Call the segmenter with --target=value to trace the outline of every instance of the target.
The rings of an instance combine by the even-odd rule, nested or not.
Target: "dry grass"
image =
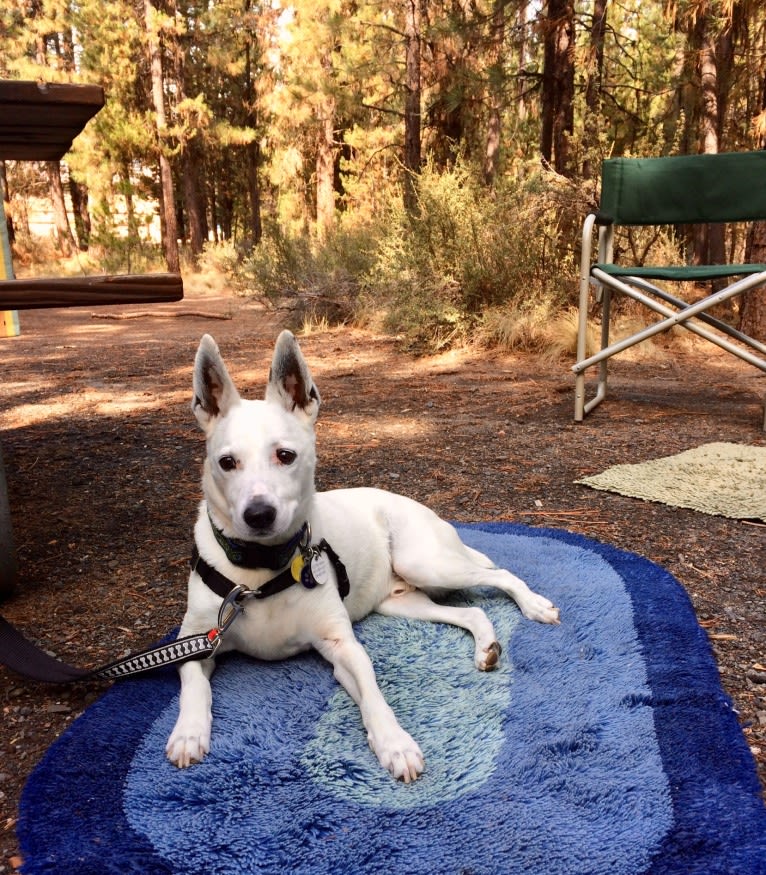
[[[534,307],[515,308],[511,307],[492,308],[483,314],[480,326],[474,336],[474,341],[478,345],[510,352],[518,351],[535,352],[552,360],[567,359],[574,361],[577,353],[578,313],[574,307],[556,311],[550,304],[543,303]],[[678,326],[626,350],[624,354],[635,360],[660,361],[672,356],[677,352],[693,348],[697,339],[687,329]],[[630,312],[614,319],[610,331],[610,342],[617,342],[638,332],[651,323],[651,319],[642,319]],[[589,318],[586,333],[586,355],[590,356],[600,349],[600,323]]]

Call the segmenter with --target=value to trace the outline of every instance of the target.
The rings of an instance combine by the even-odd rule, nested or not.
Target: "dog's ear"
[[[273,356],[265,400],[280,404],[290,412],[301,411],[312,421],[316,420],[321,400],[297,341],[290,331],[284,329],[278,337]]]
[[[218,347],[212,337],[206,334],[202,338],[195,359],[193,382],[194,395],[192,409],[200,425],[205,429],[216,417],[224,415],[239,399],[239,395],[222,360]]]

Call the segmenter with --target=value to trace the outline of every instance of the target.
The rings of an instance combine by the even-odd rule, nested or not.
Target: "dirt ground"
[[[708,346],[678,347],[649,359],[629,358],[614,362],[611,398],[581,425],[572,423],[573,379],[566,363],[468,349],[420,359],[405,353],[394,339],[355,329],[333,329],[300,338],[323,397],[319,428],[319,488],[366,484],[393,489],[425,502],[445,517],[459,521],[504,520],[568,529],[640,554],[666,567],[685,586],[711,639],[724,687],[733,699],[766,787],[766,527],[593,491],[573,481],[611,465],[675,453],[714,440],[766,446],[762,425],[766,380],[758,371]],[[247,301],[201,287],[175,305],[22,312],[22,336],[0,341],[3,376],[0,423],[21,572],[18,593],[2,605],[2,614],[51,651],[75,664],[95,666],[151,643],[181,622],[203,443],[189,410],[192,360],[201,333],[213,333],[236,380],[252,398],[263,391],[273,341],[284,320]],[[100,684],[60,687],[29,683],[0,668],[0,873],[13,872],[19,861],[14,829],[18,799],[26,777],[51,743],[106,687]]]

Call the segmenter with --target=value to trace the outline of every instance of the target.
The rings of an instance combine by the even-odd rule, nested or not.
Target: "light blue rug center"
[[[357,634],[373,661],[382,691],[402,726],[417,738],[428,767],[418,782],[404,789],[384,772],[370,753],[358,709],[353,701],[340,687],[334,694],[300,760],[307,773],[333,796],[360,803],[405,810],[454,799],[481,786],[497,767],[499,751],[504,743],[504,716],[510,706],[513,669],[510,659],[503,659],[498,669],[490,673],[479,672],[474,665],[474,642],[469,633],[456,627],[413,621],[391,622],[391,618],[373,615],[363,622]],[[480,605],[492,617],[498,641],[509,643],[515,627],[523,618],[505,595],[485,592],[461,593],[445,602],[461,606]]]
[[[285,846],[284,871],[333,872],[333,837],[346,823],[359,822],[383,809],[401,845],[423,841],[424,824],[434,823],[432,845],[421,868],[408,871],[543,872],[547,875],[601,872],[626,873],[641,871],[672,825],[671,802],[657,744],[644,663],[634,629],[630,599],[617,572],[594,552],[553,539],[462,530],[463,538],[552,598],[562,610],[562,626],[548,628],[523,620],[511,600],[490,593],[457,596],[465,604],[477,599],[491,617],[504,650],[502,669],[486,675],[473,668],[473,643],[468,633],[454,628],[372,616],[358,625],[358,633],[374,663],[380,686],[403,726],[417,739],[426,757],[426,774],[412,786],[397,785],[378,765],[369,749],[356,707],[334,681],[331,668],[313,654],[273,665],[232,658],[214,674],[213,750],[204,763],[180,772],[166,761],[163,750],[177,714],[177,699],[163,711],[136,752],[125,786],[124,809],[129,823],[181,872],[204,872],[261,872],[258,861],[266,848],[273,866]],[[454,870],[437,863],[440,846],[461,847]],[[304,860],[296,846],[302,835],[313,837]],[[357,872],[388,871],[360,861]],[[460,836],[449,835],[459,812]],[[213,865],[206,848],[219,848]],[[402,815],[393,828],[392,811]]]

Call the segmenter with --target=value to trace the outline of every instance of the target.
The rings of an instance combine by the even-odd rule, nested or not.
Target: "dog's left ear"
[[[271,365],[266,395],[266,401],[282,404],[289,412],[301,411],[313,422],[317,417],[321,400],[297,341],[291,331],[283,330],[277,340]]]

